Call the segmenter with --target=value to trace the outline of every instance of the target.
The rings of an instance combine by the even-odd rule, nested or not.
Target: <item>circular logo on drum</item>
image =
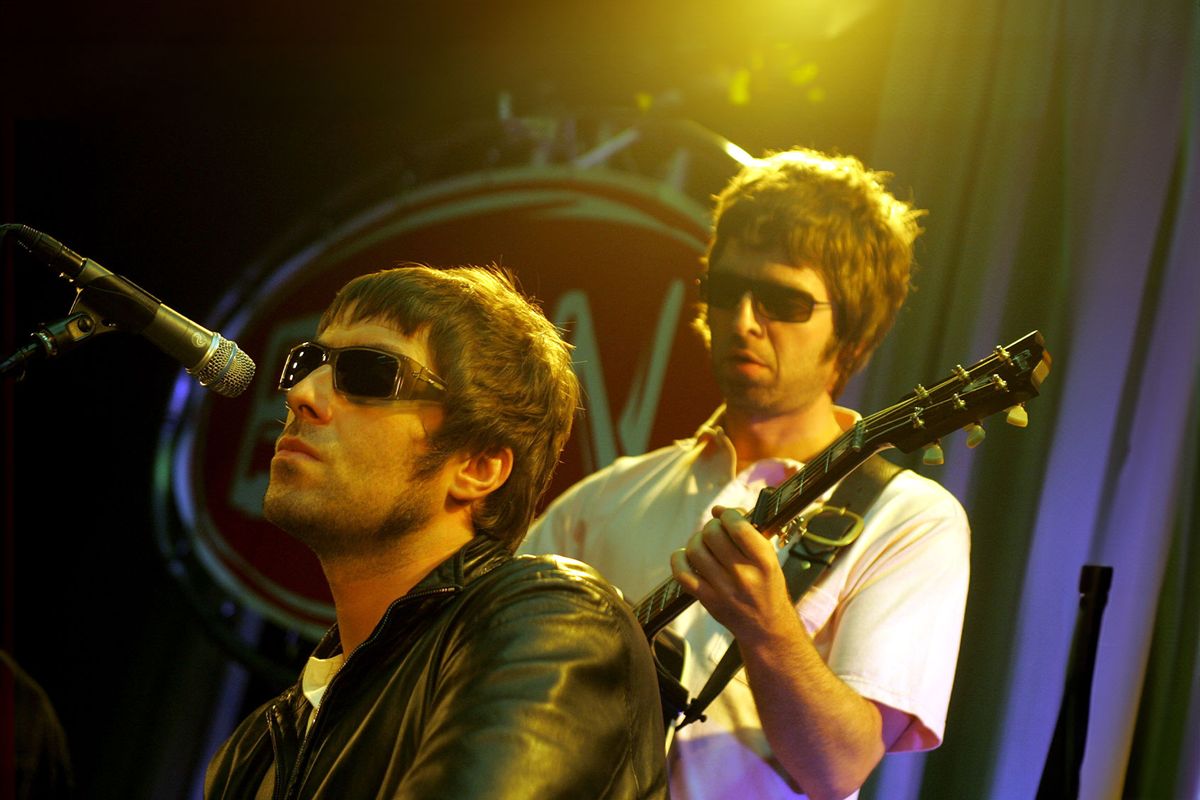
[[[257,375],[249,389],[237,398],[216,397],[183,374],[177,382],[159,446],[156,492],[160,546],[189,595],[232,639],[260,637],[264,623],[304,639],[316,639],[335,619],[325,579],[312,552],[261,517],[274,443],[287,412],[275,386],[287,349],[314,336],[318,317],[342,285],[355,276],[411,261],[439,266],[495,263],[510,269],[574,346],[574,361],[585,392],[585,414],[578,420],[548,497],[619,456],[637,454],[690,435],[719,402],[701,342],[689,328],[697,300],[694,283],[707,238],[712,195],[738,167],[736,147],[694,126],[593,124],[586,136],[579,121],[509,121],[444,157],[460,159],[434,175],[396,172],[398,186],[334,217],[327,213],[252,269],[225,302],[221,330],[257,361]]]

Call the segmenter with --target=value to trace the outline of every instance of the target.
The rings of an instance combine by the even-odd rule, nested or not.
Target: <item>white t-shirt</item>
[[[343,665],[345,661],[345,653],[339,653],[329,658],[325,659],[309,656],[301,676],[301,686],[302,692],[314,710],[319,708],[323,696],[333,678]],[[315,718],[315,714],[309,714],[309,727]]]
[[[862,696],[910,714],[914,719],[892,747],[891,752],[932,749],[941,743],[957,658],[969,573],[969,527],[959,502],[939,484],[907,470],[891,481],[866,516],[864,530],[796,605],[820,655],[836,675]],[[762,488],[776,486],[804,465],[784,458],[759,461],[735,475],[736,453],[716,421],[720,411],[691,438],[638,457],[622,458],[570,488],[535,523],[520,550],[532,553],[555,552],[591,563],[635,604],[670,575],[669,555],[710,519],[712,505],[752,508]],[[797,798],[797,793],[774,758],[763,733],[744,672],[739,672],[707,710],[708,721],[692,723],[676,735],[669,754],[673,798]],[[694,697],[732,641],[729,632],[695,603],[668,626],[686,640],[690,652],[682,681]],[[847,428],[855,419],[853,412],[838,408],[839,420]]]

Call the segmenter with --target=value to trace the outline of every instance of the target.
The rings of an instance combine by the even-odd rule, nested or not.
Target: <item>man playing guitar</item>
[[[697,601],[669,626],[689,645],[682,682],[695,695],[735,636],[746,665],[707,709],[707,721],[682,728],[670,744],[671,791],[675,798],[819,798],[853,797],[886,752],[932,749],[941,743],[956,663],[968,584],[969,528],[962,506],[941,486],[908,470],[891,480],[867,513],[861,534],[796,604],[789,599],[777,550],[743,515],[764,488],[779,485],[853,425],[858,415],[835,404],[835,399],[889,330],[908,292],[919,211],[888,193],[885,174],[871,172],[857,159],[798,149],[772,155],[744,167],[718,197],[695,326],[709,345],[713,373],[726,403],[691,438],[642,456],[623,458],[572,487],[553,503],[532,530],[523,551],[563,553],[591,563],[635,601],[670,573]]]

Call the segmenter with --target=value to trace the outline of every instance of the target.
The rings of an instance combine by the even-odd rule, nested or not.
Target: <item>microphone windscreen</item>
[[[217,348],[209,358],[195,368],[188,371],[204,386],[225,397],[234,397],[239,395],[251,384],[256,368],[252,359],[233,342],[218,335]]]

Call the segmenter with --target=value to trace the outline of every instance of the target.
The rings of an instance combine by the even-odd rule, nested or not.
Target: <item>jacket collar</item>
[[[368,641],[375,640],[385,635],[393,620],[404,616],[395,612],[398,605],[435,601],[457,594],[471,581],[485,574],[511,557],[511,553],[496,540],[478,533],[474,538],[435,568],[404,595],[391,602]],[[313,651],[313,657],[328,658],[341,650],[336,622],[324,635]]]
[[[510,557],[509,552],[496,540],[482,534],[477,534],[473,539],[436,567],[404,596],[396,601],[430,592],[449,588],[460,589],[473,579],[487,572]]]

